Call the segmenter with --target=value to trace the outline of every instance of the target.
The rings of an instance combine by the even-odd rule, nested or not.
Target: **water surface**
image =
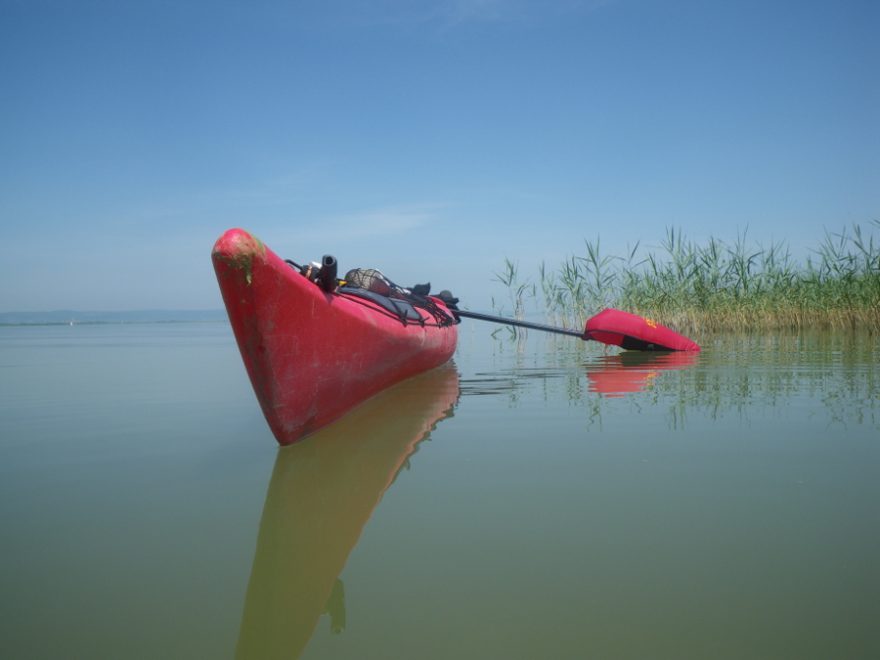
[[[492,338],[488,326],[464,325],[454,365],[405,382],[300,444],[279,451],[260,413],[227,325],[220,323],[0,327],[0,522],[3,532],[0,590],[0,653],[4,657],[427,657],[732,657],[864,658],[880,655],[880,569],[880,340],[875,336],[828,334],[700,337],[706,348],[699,356],[622,354],[561,337]]]

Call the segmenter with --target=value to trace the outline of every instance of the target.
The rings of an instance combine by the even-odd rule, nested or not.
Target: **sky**
[[[478,0],[400,1],[0,0],[0,302],[0,312],[45,310],[212,309],[223,306],[210,262],[211,245],[226,228],[241,226],[253,232],[280,256],[302,262],[334,254],[342,269],[376,266],[401,285],[430,281],[435,289],[450,288],[470,309],[486,309],[499,288],[492,278],[510,258],[530,277],[542,261],[552,267],[598,237],[607,253],[620,254],[637,241],[650,250],[674,226],[696,242],[714,236],[730,242],[745,230],[751,242],[785,241],[795,256],[804,256],[830,231],[880,218],[880,2],[850,0]]]

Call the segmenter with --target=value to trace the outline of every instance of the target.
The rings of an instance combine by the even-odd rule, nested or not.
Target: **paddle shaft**
[[[544,324],[529,322],[510,318],[460,310],[452,310],[457,315],[463,317],[521,327],[577,337],[585,340],[584,332],[561,328]]]

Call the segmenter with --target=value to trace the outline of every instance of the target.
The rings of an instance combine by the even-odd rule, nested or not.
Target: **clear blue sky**
[[[342,266],[377,266],[403,285],[429,279],[436,289],[450,287],[472,308],[487,307],[493,272],[510,256],[529,274],[542,259],[553,265],[598,234],[609,251],[622,252],[627,243],[657,244],[672,224],[697,241],[710,235],[730,240],[746,227],[754,240],[786,239],[796,255],[817,244],[824,231],[880,217],[880,2],[870,1],[550,0],[203,2],[192,0],[0,0],[0,222],[4,247],[0,268],[0,310],[214,308],[222,306],[208,255],[213,242],[228,226],[248,227],[282,256],[304,261],[335,253]]]

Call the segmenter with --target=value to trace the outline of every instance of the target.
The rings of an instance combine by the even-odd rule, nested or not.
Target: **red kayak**
[[[455,350],[457,338],[456,320],[441,299],[426,295],[405,300],[349,285],[335,279],[335,259],[330,277],[325,267],[316,275],[281,259],[258,239],[242,229],[232,229],[223,234],[214,245],[212,259],[231,325],[257,398],[274,435],[281,445],[290,444],[343,415],[349,410],[392,384],[448,362]]]

